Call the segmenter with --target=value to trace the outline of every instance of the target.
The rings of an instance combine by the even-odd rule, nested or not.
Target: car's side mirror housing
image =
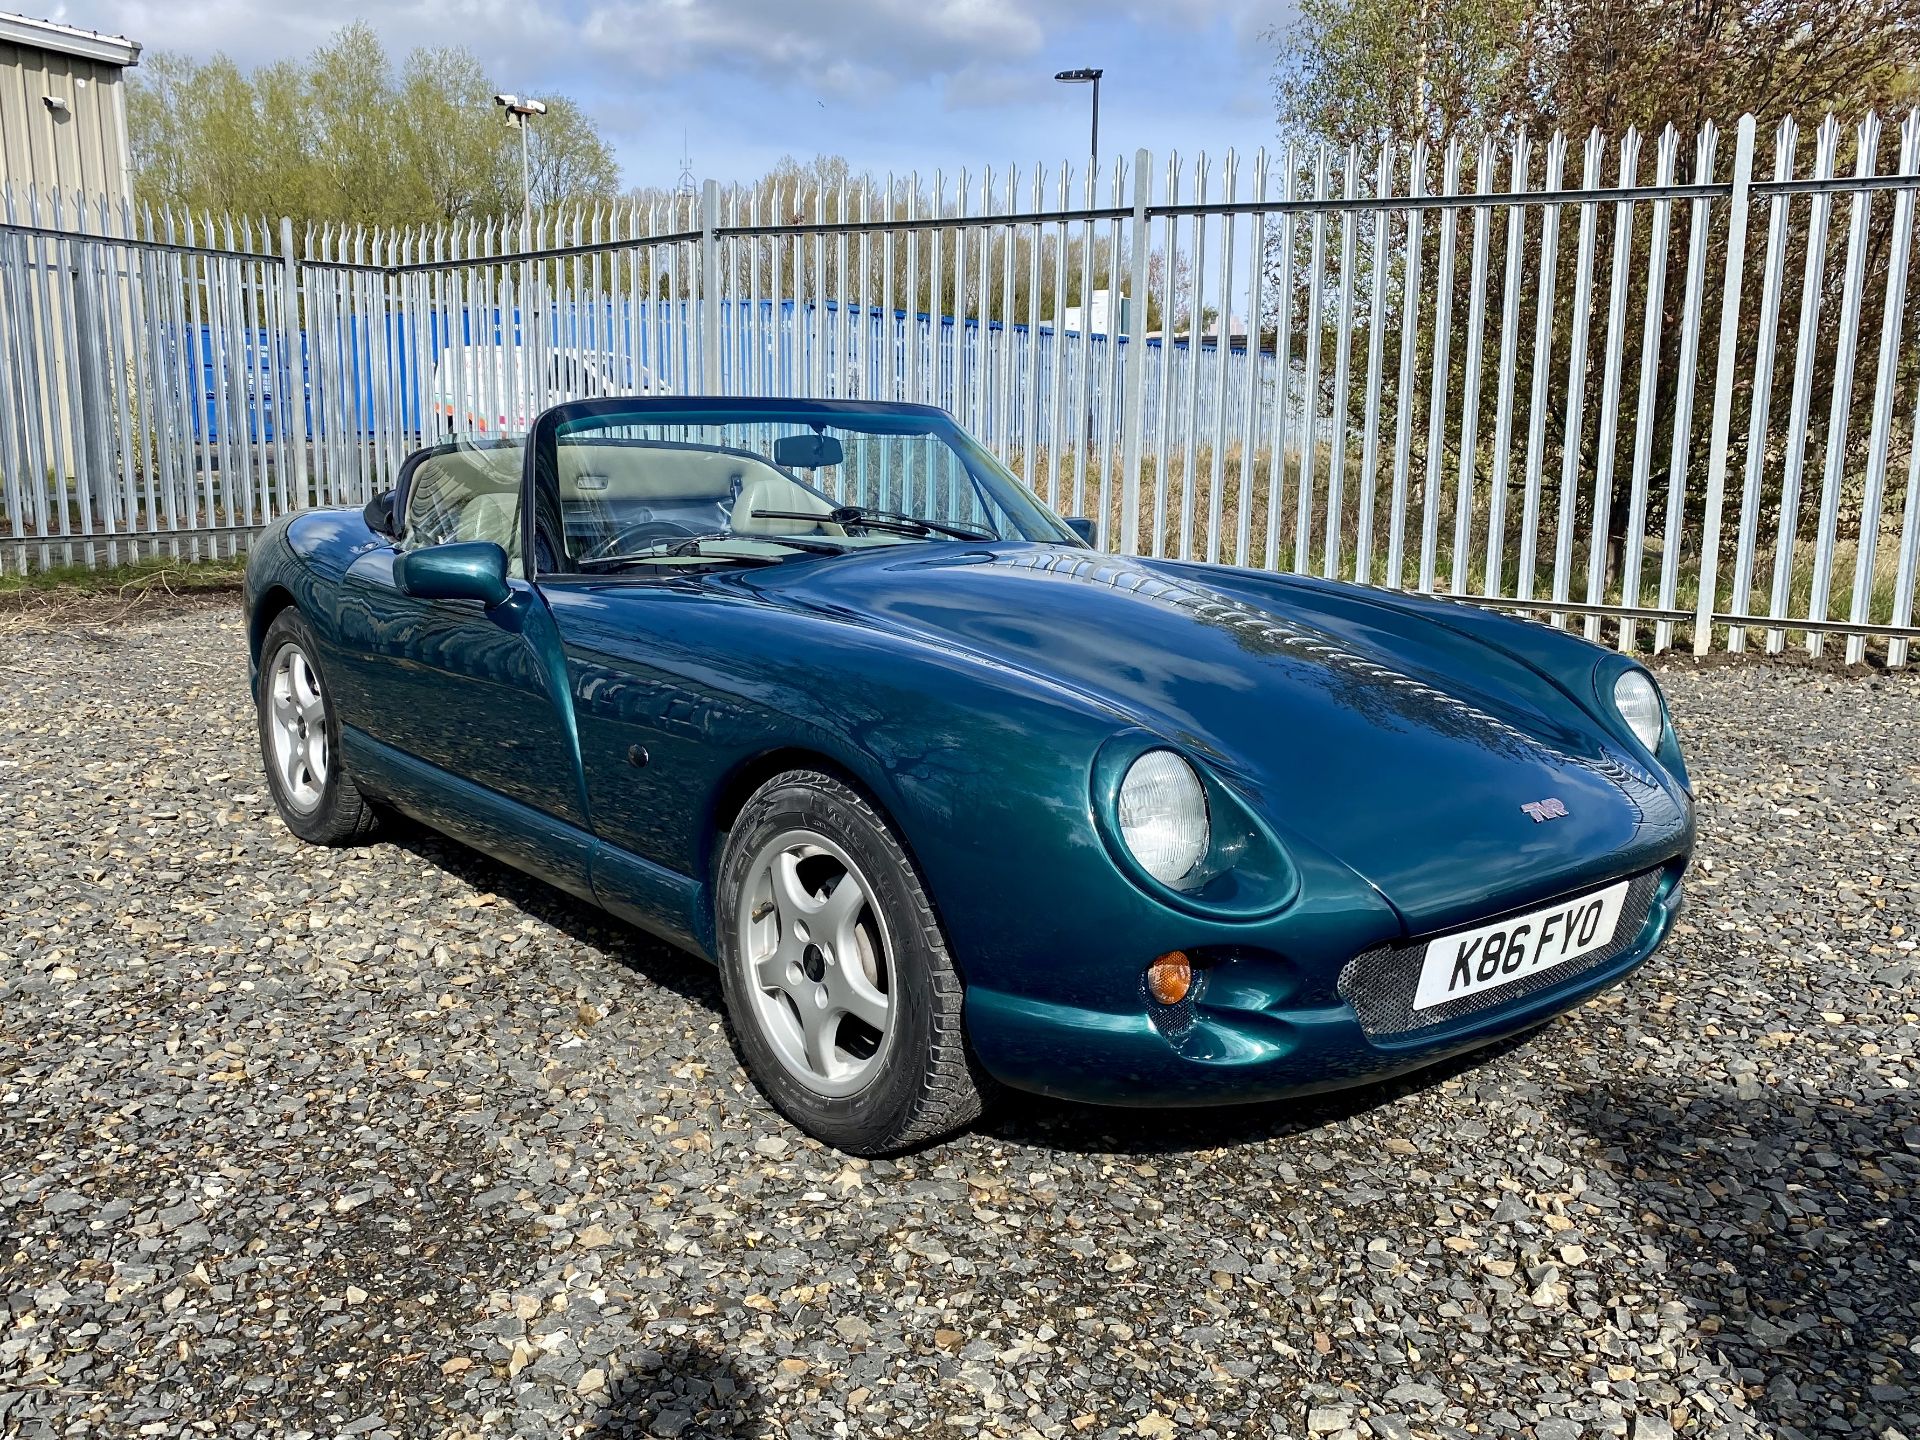
[[[1098,529],[1094,519],[1083,517],[1064,517],[1065,523],[1081,540],[1091,547],[1098,548]]]
[[[450,542],[409,552],[395,560],[395,580],[402,592],[414,598],[434,600],[477,600],[490,609],[505,601],[511,594],[507,578],[508,558],[503,547],[491,541]]]

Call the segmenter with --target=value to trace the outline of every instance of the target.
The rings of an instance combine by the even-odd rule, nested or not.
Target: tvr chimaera
[[[1694,833],[1689,783],[1659,689],[1643,666],[1555,629],[1451,602],[1251,570],[1111,556],[1089,547],[1090,525],[1060,519],[940,410],[906,404],[652,397],[585,400],[547,410],[521,445],[439,445],[408,458],[393,489],[361,510],[312,510],[279,522],[253,549],[246,594],[261,746],[276,806],[296,835],[325,844],[362,838],[387,808],[416,818],[717,963],[738,1052],[771,1102],[805,1130],[853,1153],[896,1152],[968,1124],[1001,1086],[1096,1102],[1164,1106],[1261,1099],[1385,1077],[1532,1026],[1618,980],[1651,954],[1675,916]]]

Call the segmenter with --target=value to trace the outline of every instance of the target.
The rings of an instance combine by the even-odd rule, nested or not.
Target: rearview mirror
[[[774,459],[776,464],[789,469],[813,469],[835,467],[844,463],[844,448],[839,438],[818,434],[800,434],[778,437],[774,444]]]
[[[1092,518],[1080,517],[1063,517],[1066,525],[1089,547],[1098,548],[1098,534],[1096,522]]]
[[[511,594],[507,579],[508,559],[503,547],[491,541],[470,541],[443,544],[405,553],[394,562],[395,580],[402,592],[414,598],[432,600],[477,600],[489,608],[504,602]]]

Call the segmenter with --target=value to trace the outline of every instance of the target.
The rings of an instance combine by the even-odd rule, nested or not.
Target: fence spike
[[[1572,355],[1556,356],[1568,297],[1554,295],[1555,279],[1549,272],[1561,224],[1593,210],[1614,216],[1610,248],[1604,236],[1586,260],[1590,301],[1599,281],[1616,286],[1623,272],[1652,315],[1653,247],[1623,243],[1618,208],[1631,204],[1637,220],[1648,206],[1678,205],[1709,215],[1694,248],[1727,258],[1720,232],[1727,211],[1725,179],[1713,187],[1719,127],[1705,122],[1690,134],[1671,123],[1658,127],[1659,196],[1627,199],[1607,191],[1630,188],[1652,127],[1624,129],[1610,136],[1594,129],[1572,148],[1585,152],[1590,166],[1580,189],[1562,187],[1569,141],[1557,131],[1540,147],[1518,128],[1509,134],[1462,135],[1448,126],[1401,147],[1390,137],[1342,147],[1340,153],[1309,149],[1304,158],[1329,174],[1338,168],[1340,185],[1328,181],[1294,199],[1301,153],[1234,150],[1185,159],[1169,151],[1163,203],[1180,204],[1183,173],[1190,167],[1200,201],[1176,216],[1135,212],[1131,231],[1109,217],[1086,219],[1087,206],[1106,209],[1109,198],[1144,204],[1135,188],[1147,180],[1131,154],[1055,166],[1043,162],[968,167],[958,173],[958,185],[951,196],[945,170],[935,171],[926,193],[919,172],[865,171],[811,177],[799,173],[726,187],[723,213],[730,229],[745,215],[750,222],[800,227],[776,239],[728,241],[716,262],[724,267],[718,274],[703,270],[686,243],[657,244],[657,236],[684,233],[694,224],[682,197],[670,194],[581,198],[543,206],[537,214],[443,216],[407,224],[310,219],[302,224],[298,256],[282,256],[274,220],[240,209],[217,213],[205,206],[112,195],[91,187],[0,187],[0,211],[8,222],[89,238],[94,244],[63,247],[35,240],[44,253],[78,253],[80,284],[97,287],[107,246],[98,242],[164,242],[176,251],[151,264],[124,262],[135,287],[144,287],[136,303],[150,307],[156,335],[172,328],[191,338],[227,325],[212,383],[230,392],[234,379],[225,372],[230,363],[246,369],[248,286],[259,284],[259,261],[291,262],[295,292],[311,307],[315,491],[329,499],[354,494],[362,484],[363,448],[328,426],[373,424],[369,454],[390,452],[415,439],[391,426],[405,427],[407,407],[383,391],[379,403],[386,418],[363,420],[350,378],[341,394],[339,358],[326,351],[321,326],[356,335],[359,345],[380,333],[383,315],[408,344],[440,343],[442,328],[463,311],[462,285],[468,286],[477,312],[482,285],[490,286],[491,306],[510,306],[530,267],[518,254],[529,247],[563,252],[552,269],[559,274],[569,263],[580,274],[579,294],[569,295],[563,285],[554,297],[553,336],[582,335],[581,344],[614,352],[624,320],[635,363],[660,372],[670,386],[686,383],[678,360],[667,352],[680,339],[680,320],[666,314],[659,301],[729,295],[735,305],[760,304],[763,274],[779,276],[773,328],[742,331],[739,351],[729,350],[734,364],[747,364],[739,382],[744,389],[823,387],[825,394],[868,375],[885,342],[858,324],[857,307],[900,302],[914,318],[895,342],[902,363],[901,380],[882,377],[875,391],[955,404],[954,382],[960,382],[958,403],[985,418],[988,443],[1015,449],[1020,463],[1039,479],[1039,456],[1046,455],[1061,499],[1064,463],[1078,451],[1080,484],[1110,450],[1116,402],[1130,408],[1122,443],[1155,453],[1136,481],[1131,462],[1124,463],[1119,513],[1142,523],[1129,534],[1145,545],[1147,513],[1139,508],[1144,483],[1165,494],[1171,477],[1160,454],[1170,435],[1187,423],[1189,435],[1237,437],[1241,446],[1241,505],[1251,505],[1249,485],[1267,484],[1266,501],[1285,517],[1288,446],[1332,440],[1335,474],[1327,474],[1328,564],[1346,571],[1333,548],[1340,517],[1338,469],[1353,474],[1344,443],[1356,423],[1342,386],[1350,346],[1366,343],[1369,368],[1362,445],[1358,449],[1363,526],[1373,519],[1369,489],[1375,460],[1391,460],[1395,468],[1394,524],[1421,504],[1421,494],[1407,496],[1401,476],[1421,458],[1420,438],[1405,423],[1391,437],[1392,351],[1397,331],[1403,357],[1415,358],[1402,383],[1401,401],[1416,378],[1422,407],[1436,382],[1445,395],[1440,438],[1449,458],[1445,467],[1451,481],[1458,458],[1459,483],[1441,498],[1453,502],[1456,589],[1463,557],[1458,525],[1489,526],[1484,587],[1491,598],[1533,598],[1533,551],[1540,536],[1554,534],[1554,513],[1542,513],[1541,472],[1549,465],[1562,489],[1548,488],[1546,510],[1556,511],[1566,499],[1569,474],[1575,482],[1587,570],[1580,605],[1569,590],[1555,592],[1591,628],[1592,603],[1618,589],[1602,563],[1620,527],[1607,527],[1604,507],[1620,503],[1608,459],[1624,457],[1608,447],[1634,439],[1628,527],[1634,558],[1623,560],[1621,601],[1636,609],[1640,597],[1636,559],[1660,544],[1660,517],[1642,482],[1641,450],[1650,442],[1658,447],[1667,493],[1660,603],[1641,619],[1654,621],[1655,646],[1666,642],[1673,626],[1677,588],[1687,573],[1678,567],[1701,559],[1702,513],[1691,417],[1675,415],[1670,442],[1665,425],[1655,441],[1647,424],[1617,414],[1615,400],[1638,398],[1646,412],[1646,393],[1670,386],[1678,331],[1706,332],[1713,318],[1699,313],[1718,290],[1715,284],[1689,284],[1689,298],[1665,297],[1668,333],[1656,333],[1636,302],[1631,323],[1609,302],[1587,317],[1594,365],[1606,367],[1593,376],[1576,418],[1562,406]],[[1886,490],[1899,502],[1900,484],[1875,458],[1884,439],[1889,455],[1908,443],[1908,399],[1887,396],[1884,358],[1870,389],[1861,367],[1848,365],[1860,344],[1857,334],[1834,349],[1834,334],[1870,324],[1882,329],[1881,354],[1898,356],[1911,348],[1911,333],[1893,344],[1884,338],[1891,297],[1883,302],[1877,282],[1870,297],[1852,280],[1852,253],[1844,267],[1823,254],[1830,239],[1826,219],[1804,226],[1798,223],[1809,211],[1831,218],[1831,205],[1850,198],[1857,219],[1849,230],[1851,252],[1861,245],[1875,268],[1888,252],[1888,232],[1898,213],[1912,214],[1911,194],[1898,184],[1869,200],[1864,181],[1887,187],[1891,123],[1877,112],[1842,123],[1828,113],[1806,138],[1817,135],[1825,166],[1821,191],[1771,191],[1770,181],[1753,176],[1755,195],[1790,211],[1787,243],[1800,248],[1812,234],[1823,253],[1822,262],[1809,270],[1813,346],[1799,366],[1808,392],[1782,427],[1767,414],[1749,318],[1733,312],[1744,328],[1736,339],[1742,434],[1729,445],[1715,435],[1723,472],[1731,465],[1742,479],[1737,539],[1729,549],[1735,615],[1758,608],[1750,592],[1771,580],[1784,585],[1783,599],[1774,602],[1765,625],[1771,640],[1809,621],[1818,624],[1829,614],[1832,591],[1838,588],[1843,622],[1855,629],[1847,645],[1849,659],[1859,659],[1870,641],[1858,633],[1865,621],[1885,623],[1885,600],[1872,600],[1872,586],[1886,577],[1874,568],[1873,546],[1884,528],[1889,532],[1901,521],[1879,513],[1886,507]],[[162,516],[155,524],[201,525],[230,500],[244,501],[248,491],[233,488],[238,469],[231,475],[211,457],[226,453],[258,457],[241,431],[219,431],[211,403],[187,391],[200,382],[190,360],[166,359],[154,367],[158,379],[181,393],[160,395],[138,407],[143,424],[164,424],[172,434],[189,427],[196,453],[184,462],[151,449],[158,432],[146,432],[153,461],[188,502],[172,521]],[[1434,276],[1434,234],[1464,225],[1461,212],[1471,211],[1476,253],[1485,239],[1506,234],[1505,250],[1442,330],[1465,325],[1463,376],[1436,376],[1428,357],[1447,343],[1429,327],[1440,297],[1451,292],[1443,276]],[[1099,283],[1143,306],[1161,306],[1159,345],[1126,352],[1124,368],[1107,361],[1120,347],[1100,352],[1090,367],[1074,348],[1087,338],[1067,335],[1063,311],[1076,285],[1083,307]],[[1295,425],[1291,409],[1304,398],[1288,387],[1298,384],[1287,348],[1302,323],[1293,283],[1327,303],[1307,321],[1321,344],[1334,346],[1332,413]],[[1521,446],[1507,453],[1511,439],[1525,446],[1526,508],[1518,523],[1522,560],[1517,584],[1501,561],[1496,541],[1509,541],[1514,532],[1469,501],[1477,485],[1480,498],[1499,491],[1498,506],[1510,463],[1518,468]],[[1475,429],[1486,377],[1472,364],[1471,349],[1484,326],[1498,322],[1502,399],[1491,405],[1493,436],[1491,490],[1475,471],[1483,449]],[[1318,208],[1322,228],[1338,227],[1338,260],[1325,252],[1312,272],[1281,272],[1281,284],[1265,258],[1272,246],[1277,256],[1292,257],[1292,241]],[[1509,404],[1508,364],[1517,348],[1525,365],[1525,338],[1534,340],[1531,369],[1551,381],[1536,397],[1527,421],[1518,420],[1526,397]],[[1447,207],[1392,200],[1396,170],[1405,165],[1410,189],[1428,189],[1427,170],[1451,169],[1455,194]],[[1183,554],[1226,542],[1211,508],[1221,500],[1218,483],[1210,495],[1204,472],[1192,477],[1207,523],[1191,527]],[[1262,331],[1272,310],[1278,343],[1270,361],[1251,337],[1242,354],[1228,354],[1235,302],[1247,304],[1251,331]],[[1834,485],[1835,465],[1858,459],[1863,439],[1872,473],[1882,478],[1868,481],[1869,501],[1853,507]],[[1825,439],[1819,451],[1826,477],[1818,498],[1818,528],[1800,535],[1799,511],[1815,505],[1802,480],[1809,451]],[[877,227],[870,233],[815,228],[864,217],[934,219],[939,223],[900,231]],[[1253,179],[1255,201],[1237,212],[1206,201],[1206,185],[1224,180],[1230,194],[1240,194],[1243,170]],[[1190,375],[1178,367],[1197,358],[1207,304],[1215,304],[1221,319],[1221,343]],[[1896,538],[1909,581],[1920,566],[1919,515]],[[1774,167],[1774,179],[1792,178],[1791,147],[1802,137],[1789,118],[1775,126],[1776,155],[1789,157],[1786,171]],[[64,342],[41,341],[47,377],[64,376],[75,363]],[[1902,169],[1920,164],[1903,153],[1920,144],[1920,107],[1911,107],[1901,123]],[[1628,330],[1640,359],[1638,385],[1619,372]],[[590,261],[565,253],[611,241],[633,241],[633,254],[595,250]],[[1494,175],[1511,160],[1511,189],[1526,198],[1509,210]],[[26,421],[0,416],[0,446],[16,445]],[[1546,188],[1531,190],[1529,172],[1534,148],[1544,149]],[[1279,457],[1260,478],[1250,462],[1259,444],[1273,446]],[[1372,531],[1368,527],[1352,573],[1370,579]],[[1779,492],[1780,538],[1760,532],[1767,507]],[[1251,534],[1231,541],[1235,556],[1258,560],[1260,546]],[[409,271],[399,284],[383,276],[356,280],[352,267]],[[1038,218],[1056,202],[1061,216],[1013,224],[1032,190],[1032,212]],[[1283,163],[1286,196],[1268,204],[1264,188]],[[467,266],[466,275],[412,274],[412,266]],[[1036,412],[1051,398],[1060,419],[1045,434]],[[1716,432],[1725,424],[1720,410],[1731,401],[1702,395],[1697,404],[1713,407]],[[1622,645],[1644,643],[1644,631],[1629,622],[1621,628]],[[1501,295],[1504,314],[1495,318],[1477,298]],[[1704,595],[1709,630],[1724,596]],[[1156,513],[1153,529],[1155,554],[1166,536],[1164,517]],[[301,259],[338,268],[298,275]],[[372,356],[374,372],[392,377],[392,362]],[[1325,446],[1306,465],[1325,469],[1330,464]],[[1473,169],[1471,190],[1460,189],[1459,168]],[[1361,277],[1359,315],[1351,313],[1355,277]],[[1189,354],[1174,342],[1183,323],[1191,343]],[[1839,564],[1852,574],[1854,591],[1834,575]],[[1143,262],[1150,257],[1165,270],[1148,279]],[[1402,556],[1398,538],[1389,544],[1389,567]],[[182,307],[176,320],[168,305],[177,286]],[[53,315],[65,316],[64,290],[56,293]],[[1378,336],[1353,333],[1387,318]],[[1140,393],[1114,389],[1122,372]],[[1744,642],[1740,627],[1729,629],[1729,649]],[[1551,405],[1550,441],[1538,412]],[[1383,257],[1407,256],[1401,269],[1381,264]],[[1837,300],[1838,325],[1820,312]],[[1911,619],[1911,596],[1904,610],[1896,611],[1896,624]],[[1315,374],[1308,396],[1324,388],[1326,377]],[[1366,278],[1382,296],[1369,307]],[[1179,402],[1190,399],[1195,407],[1191,423]],[[1758,575],[1755,550],[1773,575]],[[1384,476],[1379,478],[1378,500],[1388,503]],[[1197,283],[1177,284],[1192,265]],[[1318,513],[1317,493],[1309,493],[1310,517]],[[1233,254],[1207,248],[1231,240]],[[1812,600],[1801,600],[1813,568]],[[81,486],[100,505],[106,493]],[[1388,575],[1389,584],[1406,584],[1405,573]],[[1821,437],[1810,434],[1816,405]],[[331,405],[342,415],[340,420],[319,413]],[[150,382],[144,376],[135,383],[143,397]],[[933,296],[932,318],[918,318]],[[83,393],[84,385],[70,384],[63,394]],[[1844,176],[1835,161],[1851,154]],[[1524,289],[1516,277],[1540,276]],[[1549,323],[1535,333],[1544,306]],[[1780,265],[1769,250],[1769,276]],[[1394,453],[1410,443],[1409,461]],[[1591,516],[1584,509],[1589,492],[1595,505]],[[1579,452],[1597,453],[1597,468]],[[1139,265],[1141,278],[1133,281],[1128,270]],[[1704,187],[1690,199],[1685,187]],[[13,325],[10,315],[0,315],[0,324]],[[1774,281],[1762,277],[1762,295]],[[1182,231],[1193,230],[1191,249]]]

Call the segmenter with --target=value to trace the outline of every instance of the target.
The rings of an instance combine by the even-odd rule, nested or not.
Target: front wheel
[[[271,793],[283,821],[301,840],[335,846],[356,842],[373,832],[377,815],[348,777],[340,759],[338,719],[316,660],[317,648],[310,628],[296,609],[282,610],[271,623],[262,643],[256,701],[261,750]]]
[[[830,775],[802,771],[778,776],[751,796],[732,829],[720,867],[717,922],[723,992],[736,1041],[749,1071],[771,1103],[803,1130],[850,1154],[877,1155],[903,1151],[958,1129],[980,1116],[990,1083],[973,1062],[964,1039],[961,982],[913,863],[882,817],[862,795]]]

